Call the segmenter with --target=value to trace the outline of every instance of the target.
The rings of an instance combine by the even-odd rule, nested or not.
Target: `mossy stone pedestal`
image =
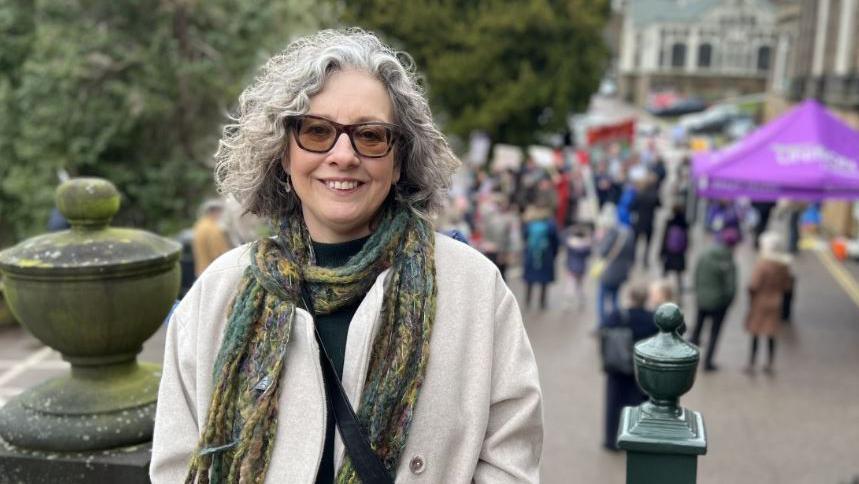
[[[72,226],[69,230],[34,237],[0,253],[0,270],[3,274],[6,300],[17,319],[37,338],[60,353],[71,365],[71,374],[50,380],[26,391],[9,401],[0,411],[0,438],[15,447],[32,451],[59,452],[89,452],[130,446],[151,441],[160,367],[135,361],[144,343],[158,328],[171,308],[179,289],[179,243],[139,230],[107,227],[119,207],[119,195],[114,186],[104,179],[78,178],[62,184],[57,191],[57,205]]]
[[[649,401],[637,407],[625,407],[618,432],[618,446],[627,451],[627,484],[695,484],[697,471],[697,456],[706,453],[707,445],[703,419],[699,413],[678,406],[680,396],[686,393],[693,385],[700,355],[698,349],[681,338],[677,332],[683,323],[683,316],[678,307],[671,303],[660,306],[653,318],[661,333],[635,345],[635,374],[639,385],[650,397]]]

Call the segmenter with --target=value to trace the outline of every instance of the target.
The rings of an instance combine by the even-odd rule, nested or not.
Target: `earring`
[[[283,189],[285,194],[289,194],[292,190],[292,188],[290,180],[290,176],[288,173],[284,173],[284,179],[276,179],[276,181]]]

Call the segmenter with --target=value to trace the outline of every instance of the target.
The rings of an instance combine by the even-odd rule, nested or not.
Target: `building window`
[[[682,43],[676,43],[672,45],[671,54],[671,66],[676,68],[685,66],[686,54],[686,45]]]
[[[761,71],[766,71],[770,69],[771,48],[768,46],[763,46],[758,49],[757,65],[757,69]]]
[[[704,43],[699,46],[698,53],[698,67],[707,68],[711,66],[712,58],[712,46],[708,43]]]

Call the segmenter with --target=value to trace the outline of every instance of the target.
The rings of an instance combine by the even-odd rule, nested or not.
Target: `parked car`
[[[669,116],[678,116],[686,114],[699,112],[707,108],[707,104],[699,98],[686,98],[664,107],[647,107],[648,111],[653,115],[662,117]]]
[[[745,114],[740,115],[729,122],[724,131],[724,132],[731,140],[738,140],[744,137],[755,129],[757,126],[753,118],[749,115]]]
[[[741,115],[739,108],[735,105],[731,104],[715,105],[700,113],[687,115],[680,118],[679,123],[685,129],[687,133],[696,134],[713,134],[722,133],[731,121]]]

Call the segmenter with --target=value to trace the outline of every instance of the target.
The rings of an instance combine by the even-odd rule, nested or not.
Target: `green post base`
[[[663,454],[629,451],[627,455],[627,484],[692,484],[696,483],[697,463],[697,455]]]

